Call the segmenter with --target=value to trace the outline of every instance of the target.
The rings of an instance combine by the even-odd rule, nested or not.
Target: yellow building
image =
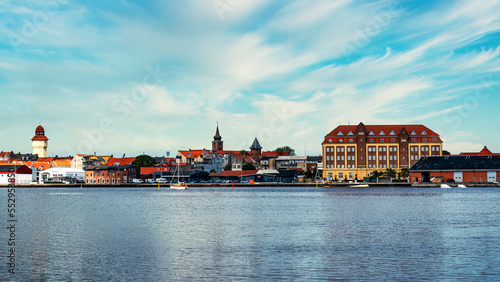
[[[47,157],[48,138],[45,136],[45,132],[43,127],[40,125],[36,128],[35,132],[35,136],[30,140],[32,140],[33,154],[37,154],[39,158],[43,158]]]
[[[327,177],[333,180],[359,180],[370,176],[374,170],[385,171],[392,168],[398,172],[403,168],[409,168],[423,156],[442,156],[442,141],[438,134],[423,125],[365,125],[361,123],[357,125],[341,125],[326,135],[322,144],[323,168],[323,177]]]

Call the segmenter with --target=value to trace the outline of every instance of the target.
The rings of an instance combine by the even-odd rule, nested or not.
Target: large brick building
[[[423,156],[442,156],[442,142],[438,134],[423,125],[366,125],[360,123],[356,125],[340,125],[326,135],[322,144],[323,166],[323,176],[328,178],[342,180],[346,179],[350,180],[361,179],[369,176],[374,170],[383,171],[394,168],[398,172],[403,168],[409,168]]]

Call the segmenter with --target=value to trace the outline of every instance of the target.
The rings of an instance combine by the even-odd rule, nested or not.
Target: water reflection
[[[442,191],[438,189],[388,189],[372,188],[360,190],[346,189],[277,188],[255,189],[247,188],[234,190],[218,188],[181,191],[142,189],[85,189],[77,191],[73,189],[25,189],[17,195],[22,203],[20,209],[19,250],[20,280],[147,280],[160,281],[183,280],[236,280],[245,279],[268,280],[280,279],[293,280],[381,280],[466,279],[495,280],[500,278],[493,269],[500,263],[500,236],[498,229],[500,220],[499,193],[494,189],[459,191]]]

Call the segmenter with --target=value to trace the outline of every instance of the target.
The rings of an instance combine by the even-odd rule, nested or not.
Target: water
[[[185,191],[151,188],[53,189],[16,189],[16,275],[9,275],[6,265],[8,229],[0,230],[1,279],[24,280],[164,281],[181,280],[327,280],[338,279],[371,280],[412,280],[435,279],[500,280],[500,188],[439,189],[429,188],[237,188],[195,188]],[[7,189],[0,189],[2,206],[0,218],[6,225]]]

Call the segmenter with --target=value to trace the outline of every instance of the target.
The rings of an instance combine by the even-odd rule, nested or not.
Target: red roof
[[[43,126],[39,125],[39,127],[38,125],[35,131],[38,132],[45,132]]]
[[[257,170],[251,170],[233,171],[226,170],[221,173],[221,177],[231,177],[240,176],[253,175],[257,173],[259,171]]]
[[[267,152],[262,152],[262,156],[265,157],[274,157],[285,156],[289,156],[290,152],[291,151],[283,151],[279,152],[273,151],[265,151]]]
[[[158,166],[160,167],[141,167],[140,169],[140,173],[144,175],[152,174],[155,172],[166,172],[170,171],[170,167],[160,166],[162,167]]]
[[[108,161],[107,165],[110,166],[118,166],[129,165],[137,158],[133,157],[125,157],[123,158],[110,158]]]
[[[436,138],[436,141],[431,142],[442,142],[438,134],[422,124],[408,124],[406,125],[364,125],[366,129],[366,138],[375,139],[374,142],[389,142],[393,138],[397,138],[400,132],[405,129],[411,139],[415,139],[415,142],[423,142],[423,139],[432,138]],[[336,143],[341,142],[350,143],[351,138],[355,144],[356,140],[356,134],[358,125],[340,125],[325,136],[324,143]]]
[[[500,155],[500,153],[492,153],[486,146],[479,152],[462,152],[458,155],[467,156],[467,155],[469,156],[486,155]]]

